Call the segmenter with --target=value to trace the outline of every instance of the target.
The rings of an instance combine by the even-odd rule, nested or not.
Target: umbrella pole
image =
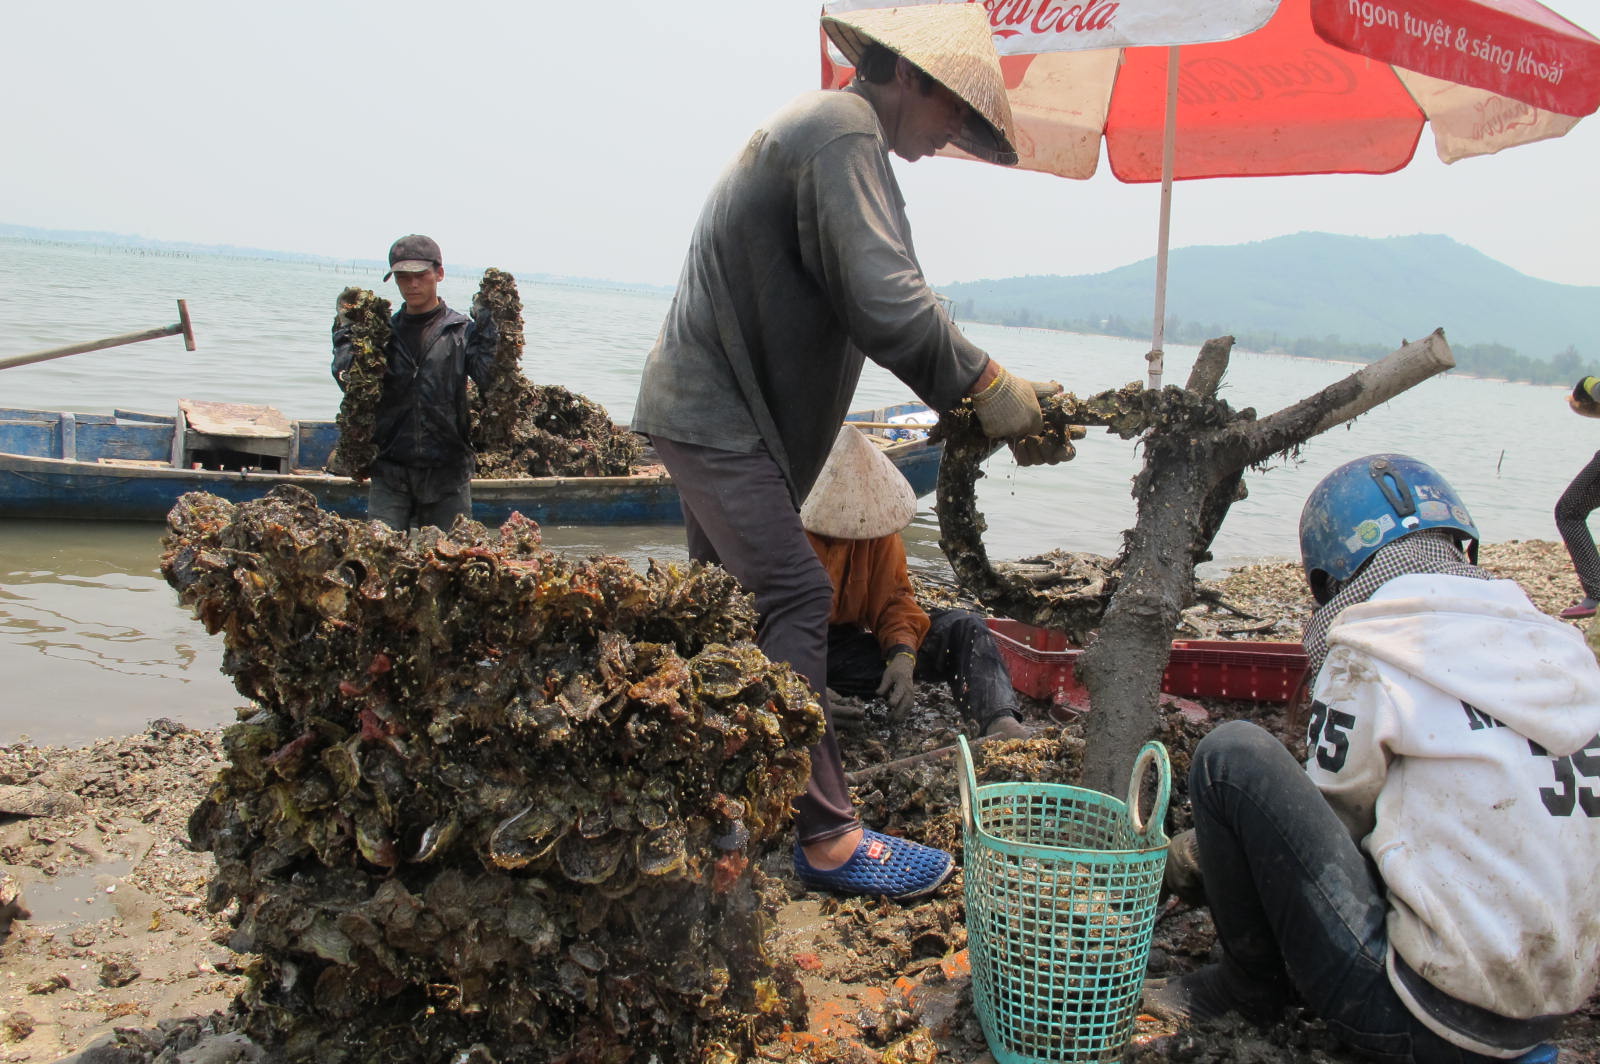
[[[1173,45],[1169,50],[1167,70],[1167,94],[1164,121],[1161,198],[1160,202],[1152,351],[1147,355],[1149,388],[1155,390],[1161,387],[1164,368],[1164,325],[1172,182],[1174,168],[1179,47]]]

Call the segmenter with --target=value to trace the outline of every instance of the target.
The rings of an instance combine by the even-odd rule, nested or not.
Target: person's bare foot
[[[863,829],[858,828],[843,835],[802,846],[806,861],[815,869],[825,871],[839,868],[853,855],[859,846],[863,837]]]
[[[1030,730],[1014,716],[1009,713],[1002,713],[989,722],[982,731],[982,736],[986,738],[1019,739],[1029,738]]]

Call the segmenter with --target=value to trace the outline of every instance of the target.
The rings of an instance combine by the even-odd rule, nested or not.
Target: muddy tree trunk
[[[1204,559],[1246,468],[1362,413],[1455,364],[1441,330],[1258,422],[1248,410],[1219,427],[1198,428],[1178,420],[1155,424],[1145,437],[1145,465],[1135,482],[1137,520],[1128,537],[1121,578],[1105,611],[1096,642],[1084,653],[1079,669],[1094,708],[1087,721],[1083,784],[1116,795],[1125,784],[1138,748],[1156,729],[1160,683],[1182,608],[1193,599],[1195,563]],[[1208,395],[1220,382],[1232,339],[1209,341],[1190,379],[1189,389]]]

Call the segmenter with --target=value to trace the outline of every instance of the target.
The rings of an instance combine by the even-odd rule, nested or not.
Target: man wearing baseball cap
[[[392,317],[385,378],[377,412],[375,438],[379,453],[372,470],[368,504],[368,516],[403,532],[429,525],[447,529],[458,515],[471,517],[470,482],[476,459],[469,441],[469,417],[466,382],[469,377],[485,389],[497,341],[496,327],[488,312],[469,317],[448,307],[437,293],[445,272],[438,243],[426,236],[412,233],[395,241],[389,250],[385,282],[393,278],[404,303]],[[346,313],[359,289],[347,289],[341,296],[333,332],[333,375],[341,387],[354,355]]]
[[[846,89],[805,93],[766,122],[725,169],[703,208],[671,308],[643,372],[632,428],[649,436],[680,491],[690,552],[696,559],[720,562],[756,597],[760,647],[772,660],[788,662],[812,685],[829,721],[823,740],[811,750],[812,772],[807,791],[796,803],[796,873],[813,888],[908,899],[931,894],[951,874],[952,858],[942,850],[863,829],[849,795],[826,696],[828,621],[833,595],[829,577],[806,537],[798,511],[828,456],[867,357],[887,369],[936,411],[947,411],[970,396],[983,429],[994,439],[1007,439],[1023,462],[1059,460],[1041,438],[1040,396],[1059,391],[1059,385],[1035,385],[1008,373],[956,329],[920,270],[889,153],[913,162],[952,144],[981,159],[1005,165],[1016,161],[1004,82],[982,5],[933,4],[825,15],[822,27],[858,71]]]

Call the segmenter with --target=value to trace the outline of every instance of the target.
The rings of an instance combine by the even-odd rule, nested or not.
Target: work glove
[[[363,293],[362,288],[351,286],[341,292],[336,301],[336,326],[343,327],[351,324],[350,312],[353,310]]]
[[[1057,464],[1075,456],[1075,448],[1067,441],[1041,435],[1033,435],[1012,440],[1009,445],[1017,464],[1021,466],[1029,466],[1043,464]]]
[[[988,387],[972,397],[972,404],[981,428],[989,438],[1006,440],[1036,435],[1043,429],[1043,417],[1039,402],[1041,398],[1060,392],[1062,387],[1056,382],[1031,382],[1015,376],[996,362],[992,362],[998,374]]]
[[[915,654],[908,649],[896,651],[886,664],[883,675],[876,690],[877,695],[885,698],[892,716],[897,717],[904,714],[911,706],[914,694],[913,676],[915,665]]]
[[[1181,901],[1193,907],[1202,907],[1207,905],[1203,876],[1200,866],[1197,837],[1194,829],[1189,829],[1172,838],[1169,843],[1167,859],[1165,864],[1162,894],[1176,896]]]
[[[865,717],[865,708],[859,700],[842,695],[828,687],[827,694],[830,715],[836,728],[848,725],[857,725],[863,722]]]

